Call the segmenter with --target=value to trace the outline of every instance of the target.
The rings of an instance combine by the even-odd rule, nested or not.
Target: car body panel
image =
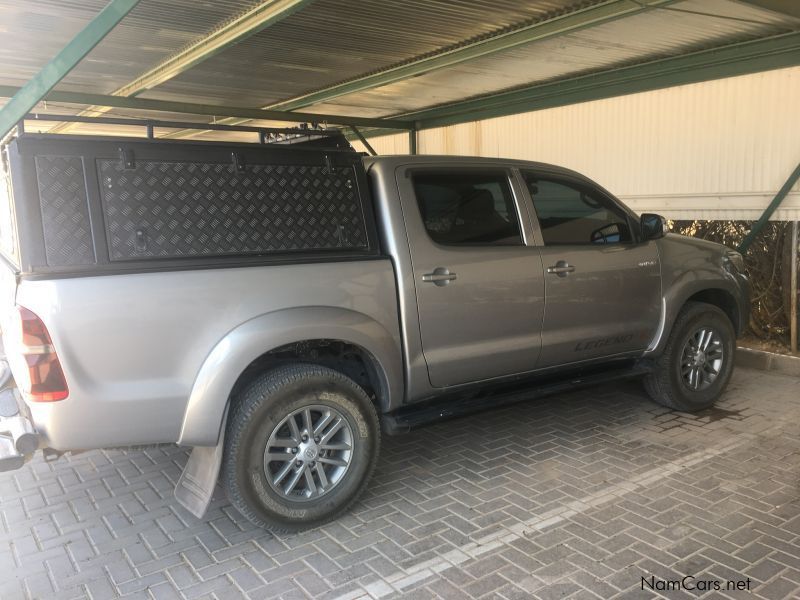
[[[707,241],[674,234],[668,234],[657,241],[661,259],[664,312],[663,321],[665,325],[662,331],[648,348],[647,355],[656,355],[663,350],[673,323],[681,309],[689,299],[697,294],[711,290],[719,290],[727,295],[736,307],[736,314],[732,320],[737,335],[741,334],[747,326],[750,312],[750,300],[749,281],[746,274],[732,270],[726,263],[725,257],[731,250],[722,245]]]
[[[399,333],[393,271],[389,260],[359,260],[350,262],[220,269],[22,281],[18,288],[16,301],[36,313],[47,325],[71,391],[64,401],[44,403],[28,402],[34,421],[49,446],[62,450],[182,441],[214,445],[233,383],[253,358],[250,345],[230,351],[228,361],[216,362],[217,372],[214,378],[207,377],[208,360],[219,359],[221,348],[245,337],[243,332],[260,331],[261,354],[288,342],[339,334],[355,343],[365,343],[386,372],[388,403],[402,389]],[[292,320],[287,311],[309,310],[310,320]],[[216,422],[209,424],[196,410],[215,415]],[[223,390],[213,384],[223,380],[231,386]],[[296,337],[286,334],[294,327]],[[16,373],[23,367],[11,364]],[[6,348],[12,357],[15,348]]]
[[[472,246],[446,246],[435,243],[426,232],[414,192],[411,176],[414,166],[397,168],[396,174],[403,211],[403,222],[411,251],[411,269],[423,352],[431,385],[435,388],[443,388],[536,369],[541,346],[541,331],[544,312],[544,281],[539,249],[532,244],[529,214],[522,207],[524,200],[514,188],[514,173],[509,169],[497,168],[497,175],[507,177],[517,204],[517,219],[521,225],[522,244],[511,246],[476,245]],[[457,279],[439,284],[424,281],[424,275],[446,269]],[[429,164],[417,169],[453,172],[470,167],[451,164]]]
[[[561,275],[549,272],[546,276],[546,313],[542,334],[542,359],[539,366],[545,367],[646,349],[655,334],[660,314],[661,284],[657,246],[655,242],[629,244],[615,244],[604,246],[558,246],[541,248],[545,269],[562,261],[574,267],[575,271]]]
[[[267,351],[295,342],[322,339],[348,342],[365,350],[381,379],[380,399],[388,404],[401,393],[401,361],[396,331],[391,332],[382,324],[364,313],[340,307],[309,306],[284,309],[258,316],[244,323],[230,332],[218,342],[201,367],[189,397],[178,443],[190,446],[216,444],[229,396],[241,372],[236,366],[248,365]]]

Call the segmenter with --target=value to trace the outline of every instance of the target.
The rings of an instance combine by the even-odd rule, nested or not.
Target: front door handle
[[[569,264],[563,260],[559,260],[555,265],[547,268],[547,273],[552,274],[556,274],[561,277],[566,277],[570,273],[575,271],[575,267]]]
[[[422,282],[431,282],[438,286],[442,286],[447,285],[450,281],[454,280],[458,277],[455,273],[451,273],[447,268],[436,267],[433,272],[424,274],[422,276]]]

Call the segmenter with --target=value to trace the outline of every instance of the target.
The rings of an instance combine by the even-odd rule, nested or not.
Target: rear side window
[[[413,184],[423,222],[430,237],[434,242],[444,245],[522,245],[522,239],[513,196],[510,187],[507,174],[503,171],[477,173],[473,172],[442,172],[426,171],[413,175]]]
[[[540,178],[527,172],[524,176],[531,195],[545,245],[586,245],[628,243],[632,241],[632,235],[626,213],[606,197],[588,190],[557,181]]]

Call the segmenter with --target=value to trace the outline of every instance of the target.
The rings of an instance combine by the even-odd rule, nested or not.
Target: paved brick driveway
[[[206,520],[197,521],[172,502],[172,490],[187,454],[174,446],[142,451],[91,452],[47,464],[38,459],[20,471],[0,475],[0,598],[221,598],[382,598],[400,595],[418,598],[653,598],[657,593],[641,587],[644,576],[657,586],[688,574],[703,580],[750,582],[752,592],[711,592],[707,597],[800,598],[800,378],[739,369],[720,407],[699,416],[668,412],[648,402],[636,382],[562,395],[434,426],[399,438],[387,438],[373,484],[350,516],[310,533],[278,538],[251,527],[218,495]],[[700,592],[664,591],[666,598],[692,598]]]

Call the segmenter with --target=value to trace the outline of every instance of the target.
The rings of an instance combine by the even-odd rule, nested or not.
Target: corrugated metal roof
[[[109,93],[127,83],[144,71],[219,24],[256,3],[252,0],[142,0],[123,20],[59,85],[59,89],[100,93]],[[0,0],[0,59],[2,84],[22,85],[54,56],[107,4],[107,0],[38,0],[34,1]]]
[[[142,97],[239,106],[264,106],[436,53],[472,40],[589,6],[604,4],[609,0],[338,0],[317,0],[310,5],[147,92]],[[589,73],[734,42],[800,30],[800,20],[731,0],[684,0],[668,6],[486,56],[305,108],[309,112],[365,116],[383,116],[412,111],[507,89]],[[143,0],[57,88],[64,90],[111,93],[189,43],[255,4],[255,0]],[[22,85],[101,9],[106,0],[39,0],[32,2],[0,0],[0,84]],[[152,117],[153,113],[114,109],[107,114]]]
[[[787,32],[799,25],[779,15],[726,0],[690,0],[672,5],[677,9],[725,15],[729,19],[673,10],[655,10],[524,46],[371,90],[348,95],[328,103],[315,105],[313,110],[334,114],[362,114],[366,116],[383,116],[407,112],[516,87],[555,80],[563,77],[589,73],[749,39]]]
[[[306,8],[153,90],[147,92],[146,97],[165,99],[185,98],[188,94],[199,101],[214,103],[234,103],[260,106],[429,53],[454,44],[526,21],[553,14],[575,4],[575,0],[548,0],[522,3],[517,0],[414,0],[388,2],[380,0],[318,0]]]

